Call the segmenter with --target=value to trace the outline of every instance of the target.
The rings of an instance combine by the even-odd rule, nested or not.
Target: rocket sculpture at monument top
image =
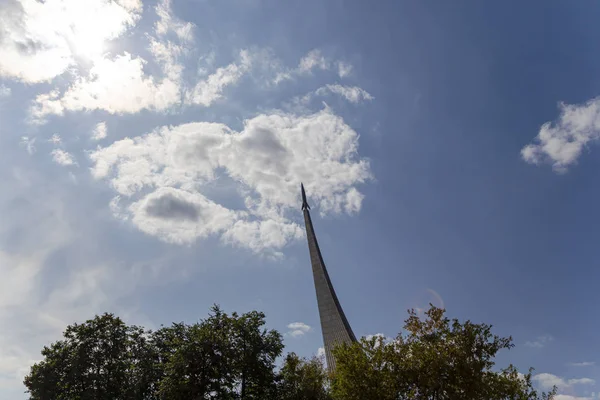
[[[310,207],[307,202],[306,195],[303,184],[301,184],[302,202],[302,208],[304,215],[310,257],[316,293],[322,332],[323,336],[326,360],[329,371],[335,371],[335,362],[332,351],[335,346],[344,343],[351,343],[357,341],[343,311],[335,292],[321,254],[314,230],[310,214]]]

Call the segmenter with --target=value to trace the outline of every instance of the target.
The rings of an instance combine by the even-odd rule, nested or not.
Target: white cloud
[[[348,101],[354,104],[358,104],[362,101],[371,101],[375,98],[362,88],[354,86],[345,86],[337,84],[329,84],[325,86],[320,88],[315,91],[316,94],[322,96],[326,95],[328,92],[339,95],[346,99]]]
[[[68,67],[75,65],[78,58],[93,59],[99,56],[104,50],[104,43],[119,36],[139,20],[142,5],[140,0],[88,0],[84,2],[77,0],[47,0],[43,2],[32,0],[9,0],[1,5],[0,22],[0,76],[16,79],[30,83],[48,81],[66,71]]]
[[[600,97],[583,104],[576,105],[560,104],[560,113],[558,121],[543,124],[533,143],[522,148],[521,155],[526,162],[538,165],[544,163],[550,163],[556,172],[565,172],[571,165],[575,163],[583,150],[588,144],[597,141],[600,137]]]
[[[288,335],[296,338],[299,337],[303,336],[307,333],[311,331],[312,329],[310,326],[302,322],[295,322],[287,325],[287,327],[289,330],[287,333]]]
[[[594,366],[595,364],[595,362],[591,361],[585,361],[583,362],[575,362],[567,364],[570,366],[577,367],[583,367]]]
[[[277,249],[284,247],[289,241],[303,237],[303,234],[299,226],[284,220],[277,221],[273,220],[250,221],[242,220],[238,220],[223,234],[222,239],[227,243],[238,245],[249,248],[255,252],[259,252],[266,248]],[[284,255],[280,252],[271,252],[273,257],[280,258]]]
[[[310,73],[313,69],[317,69],[326,70],[330,68],[330,64],[328,60],[323,56],[320,50],[315,49],[310,51],[307,55],[302,58],[298,66],[298,71],[304,73]]]
[[[342,61],[338,61],[337,64],[339,77],[343,79],[351,75],[353,70],[353,66],[350,64]]]
[[[0,84],[0,99],[10,96],[12,91],[11,92],[11,88],[8,87],[3,84]]]
[[[317,357],[319,358],[323,358],[324,360],[325,355],[325,351],[324,347],[319,347],[317,351]]]
[[[132,222],[143,231],[168,241],[178,243],[188,243],[208,235],[218,235],[224,242],[243,246],[256,252],[281,249],[290,241],[302,237],[303,233],[299,225],[289,219],[288,212],[297,209],[299,183],[304,182],[312,203],[318,205],[322,214],[343,212],[354,213],[360,210],[362,195],[354,186],[371,178],[368,161],[358,157],[358,135],[328,108],[314,114],[301,116],[282,113],[258,116],[244,122],[244,129],[238,133],[224,124],[200,122],[161,128],[142,136],[124,139],[90,153],[93,177],[108,180],[115,191],[121,195],[122,210],[132,216]],[[202,196],[204,185],[217,179],[220,174],[225,174],[237,188],[245,204],[245,209],[233,211]],[[190,203],[198,211],[197,218],[159,218],[146,213],[148,202],[165,194],[166,187],[171,195],[186,203],[184,208],[190,210]],[[196,216],[196,212],[189,211],[189,216]]]
[[[548,344],[553,341],[553,337],[549,335],[544,335],[537,337],[535,340],[531,341],[527,341],[524,345],[528,347],[539,348],[545,347]]]
[[[141,57],[133,58],[130,54],[126,53],[111,59],[101,59],[91,68],[89,78],[79,78],[60,98],[56,91],[38,96],[31,111],[34,120],[42,120],[48,114],[62,115],[66,111],[104,110],[112,114],[135,113],[143,109],[150,109],[158,111],[164,111],[178,103],[180,99],[179,83],[167,78],[157,82],[152,76],[146,76],[143,71],[143,66],[146,62]]]
[[[371,101],[375,98],[362,88],[355,86],[345,86],[337,84],[328,84],[317,89],[302,96],[296,96],[292,98],[290,102],[285,103],[285,108],[292,111],[300,113],[305,113],[310,110],[309,106],[312,100],[317,96],[326,96],[333,94],[340,96],[351,103],[356,104],[367,101]]]
[[[552,374],[546,373],[542,373],[533,376],[532,379],[534,381],[544,390],[549,390],[556,386],[559,390],[563,390],[572,386],[579,385],[595,385],[595,380],[588,378],[582,378],[570,379],[566,380],[558,376]]]
[[[173,32],[180,40],[188,42],[193,41],[193,34],[194,24],[188,22],[184,22],[174,16],[171,9],[171,0],[160,0],[155,9],[159,19],[155,24],[155,32],[159,35],[165,35],[169,32]]]
[[[192,193],[179,189],[164,187],[153,192],[128,207],[132,217],[132,221],[139,229],[148,234],[156,236],[168,242],[180,244],[191,243],[198,238],[202,238],[212,234],[219,233],[232,226],[237,217],[235,212],[211,201],[199,193]]]
[[[94,140],[101,140],[107,137],[107,127],[106,122],[98,122],[100,123],[96,124],[92,132],[91,139]]]
[[[61,149],[54,149],[51,153],[54,162],[55,162],[60,165],[65,166],[75,165],[77,164],[73,155],[68,152]]]
[[[390,340],[382,333],[377,333],[375,334],[370,334],[365,336],[366,341],[367,340],[371,340],[374,338],[380,338],[384,340]]]
[[[159,17],[155,30],[158,37],[147,35],[149,42],[149,50],[154,60],[162,70],[163,76],[159,77],[145,73],[144,69],[148,61],[138,56],[134,56],[127,52],[114,56],[103,55],[96,58],[86,76],[80,76],[62,93],[57,89],[37,96],[30,110],[31,122],[44,123],[47,115],[62,115],[67,111],[80,111],[103,110],[113,114],[136,113],[144,109],[163,112],[181,103],[183,65],[180,59],[188,51],[187,44],[192,41],[192,25],[182,22],[171,14],[170,1],[161,1],[155,9]],[[176,42],[167,39],[163,36],[172,31],[176,33]]]
[[[36,138],[31,138],[27,136],[22,136],[21,139],[20,144],[25,147],[29,155],[32,155],[36,150],[35,144],[36,140]]]
[[[170,41],[165,42],[149,37],[150,43],[149,51],[160,65],[165,76],[171,81],[179,84],[183,70],[183,65],[180,63],[179,58],[186,50],[185,46],[175,44]]]
[[[595,380],[590,378],[579,378],[575,379],[570,379],[567,381],[569,385],[593,385],[595,384]]]
[[[232,63],[224,67],[219,68],[205,79],[198,82],[192,90],[186,93],[186,104],[198,104],[207,107],[219,99],[223,97],[223,90],[228,86],[235,84],[251,67],[251,59],[250,54],[246,51],[240,52],[240,61],[236,63]]]
[[[553,400],[591,400],[594,398],[592,397],[585,397],[575,396],[562,394],[558,394],[553,397]]]
[[[48,141],[56,146],[61,145],[62,143],[61,137],[57,134],[53,134],[51,138]]]
[[[313,49],[303,57],[301,59],[297,67],[295,68],[279,71],[273,81],[274,84],[278,84],[284,81],[293,79],[297,76],[311,74],[315,70],[331,70],[332,63],[329,59],[325,57],[319,49]],[[352,67],[348,64],[338,62],[338,74],[346,74],[350,73]]]

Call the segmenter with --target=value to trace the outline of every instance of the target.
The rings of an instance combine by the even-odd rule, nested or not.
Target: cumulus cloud
[[[299,337],[304,336],[304,335],[312,330],[312,328],[308,325],[302,322],[295,322],[288,324],[287,327],[289,330],[287,333],[288,335],[296,338]]]
[[[133,58],[128,52],[113,59],[104,58],[97,61],[90,71],[89,77],[78,79],[61,97],[57,91],[39,95],[36,99],[30,113],[35,120],[42,120],[48,114],[62,115],[66,111],[77,111],[104,110],[112,114],[135,113],[143,109],[150,109],[158,111],[164,111],[179,102],[179,83],[168,78],[158,81],[152,76],[144,75],[143,68],[146,61],[139,57]]]
[[[173,243],[192,243],[195,239],[217,234],[224,242],[242,246],[258,252],[268,249],[282,249],[289,241],[302,237],[302,230],[298,224],[290,220],[288,212],[297,208],[299,182],[304,182],[312,201],[320,207],[321,213],[354,213],[360,210],[363,196],[354,186],[371,178],[368,161],[358,157],[358,134],[328,108],[316,113],[302,116],[280,113],[257,116],[244,122],[244,129],[238,132],[223,124],[201,122],[161,128],[142,136],[124,139],[90,153],[93,176],[98,179],[106,179],[121,197],[121,203],[130,203],[121,208],[142,231]],[[233,210],[216,203],[202,195],[204,185],[218,178],[221,172],[236,185],[244,203],[244,209]]]
[[[73,155],[68,152],[61,149],[54,149],[51,153],[54,162],[55,162],[60,165],[64,166],[68,166],[75,165],[77,164],[75,159]]]
[[[553,337],[549,335],[542,335],[531,341],[527,341],[524,345],[528,347],[539,348],[545,347],[548,344],[553,341]]]
[[[103,53],[103,45],[108,40],[114,39],[136,24],[140,17],[142,5],[140,0],[90,0],[83,2],[79,0],[47,0],[43,2],[31,0],[9,0],[2,3],[0,15],[0,76],[16,79],[30,83],[48,81],[66,71],[68,67],[76,64],[77,58],[93,59]]]
[[[544,163],[550,163],[556,172],[564,172],[577,161],[583,150],[589,144],[597,141],[600,137],[600,98],[596,98],[585,103],[576,105],[560,104],[560,114],[557,121],[543,124],[533,144],[529,144],[522,148],[521,153],[523,160],[529,163],[538,165]]]
[[[357,104],[363,101],[370,101],[375,98],[362,88],[355,86],[345,86],[337,84],[329,84],[316,90],[316,94],[320,96],[324,96],[330,93],[336,94],[344,98],[348,101],[354,104]]]
[[[193,193],[178,189],[163,187],[151,193],[140,200],[130,205],[129,210],[132,216],[133,223],[142,231],[151,235],[157,236],[168,242],[180,244],[190,243],[197,239],[221,232],[232,225],[236,218],[235,212],[211,201],[199,193]]]
[[[68,111],[83,111],[102,110],[113,114],[136,113],[144,109],[163,112],[181,103],[183,66],[180,59],[188,49],[187,45],[192,41],[193,25],[181,21],[171,14],[170,1],[162,1],[154,8],[159,18],[155,27],[155,36],[147,35],[149,42],[149,52],[162,71],[164,76],[158,77],[144,72],[144,67],[148,64],[148,60],[126,52],[114,56],[104,55],[94,58],[94,62],[87,75],[77,77],[64,92],[55,89],[37,96],[30,110],[31,123],[44,123],[47,115],[62,115]],[[168,32],[175,32],[174,42],[168,39]]]
[[[101,122],[97,124],[96,124],[92,131],[91,138],[93,140],[101,140],[107,137],[107,127],[106,122]]]

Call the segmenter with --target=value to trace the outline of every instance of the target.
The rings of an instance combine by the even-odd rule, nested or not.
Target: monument
[[[335,346],[342,343],[351,343],[357,341],[348,322],[340,304],[332,284],[321,253],[314,230],[303,184],[301,184],[302,204],[311,263],[316,293],[327,366],[330,371],[335,371],[335,362],[332,351]]]

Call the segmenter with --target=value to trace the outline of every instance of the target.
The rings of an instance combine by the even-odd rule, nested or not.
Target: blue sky
[[[537,386],[559,385],[560,400],[598,398],[597,335],[597,247],[600,192],[595,180],[600,161],[596,144],[600,137],[600,57],[597,50],[599,5],[588,2],[549,1],[543,7],[502,2],[393,2],[295,1],[113,0],[6,0],[0,3],[0,324],[0,399],[23,399],[21,380],[43,345],[57,339],[65,325],[110,310],[129,322],[150,327],[202,318],[214,302],[231,311],[264,310],[270,326],[284,332],[286,348],[307,356],[316,353],[322,342],[300,206],[299,182],[304,181],[312,207],[315,227],[332,279],[355,334],[397,334],[409,308],[424,308],[430,302],[447,308],[449,316],[493,324],[498,334],[513,335],[516,347],[498,357],[500,365],[535,366]]]

